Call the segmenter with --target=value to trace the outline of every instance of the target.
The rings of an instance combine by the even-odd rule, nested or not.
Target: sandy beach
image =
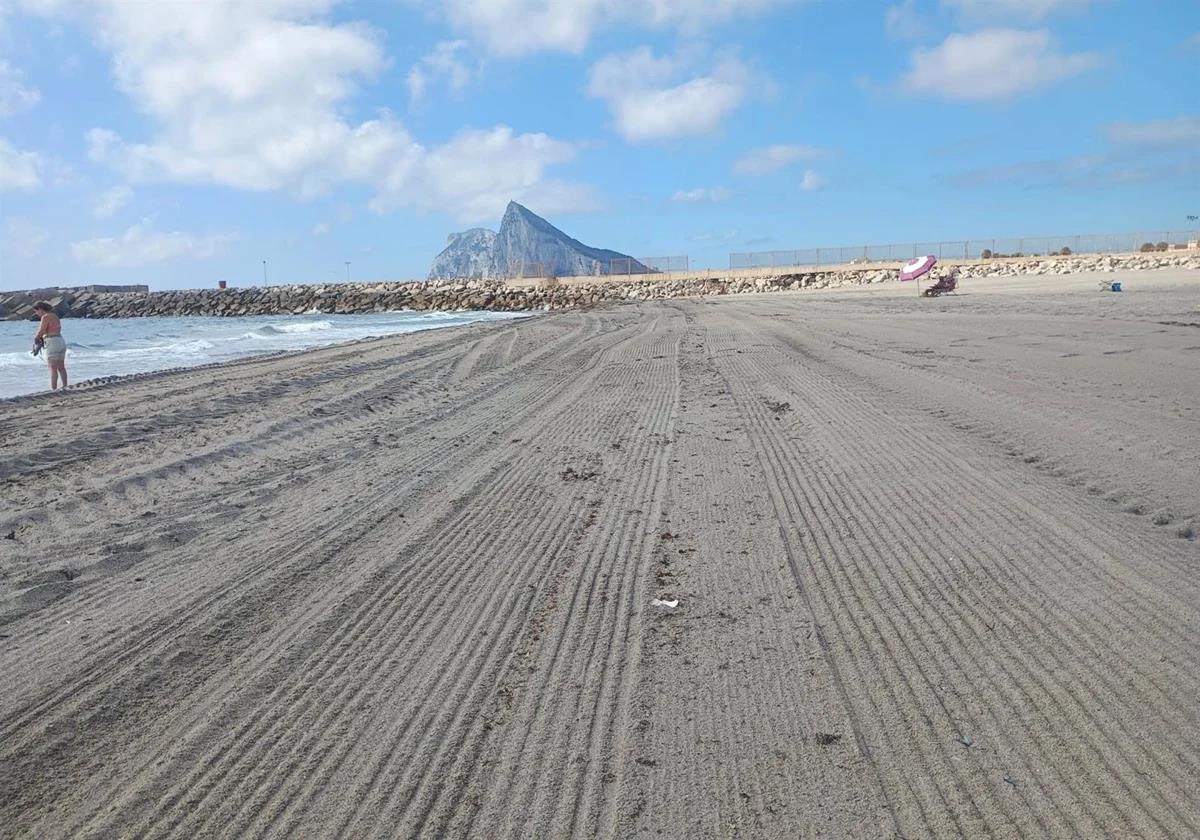
[[[1200,272],[1122,273],[1123,294],[1097,292],[1097,274],[969,281],[957,297],[920,300],[911,285],[654,302],[448,329],[165,374],[0,404],[0,837],[892,838],[897,837],[1200,837]]]

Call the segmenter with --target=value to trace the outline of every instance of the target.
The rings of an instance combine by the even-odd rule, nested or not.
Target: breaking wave
[[[68,368],[74,381],[210,363],[266,353],[293,351],[360,339],[459,325],[476,321],[520,317],[511,313],[398,311],[356,315],[306,314],[292,316],[208,317],[158,317],[115,319],[65,319],[64,334],[68,344]],[[27,322],[0,322],[0,398],[33,392],[48,387],[44,360],[29,353],[32,333]]]

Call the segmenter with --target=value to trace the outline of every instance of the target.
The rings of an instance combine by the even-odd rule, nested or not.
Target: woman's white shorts
[[[60,336],[49,336],[44,338],[43,352],[47,361],[64,361],[67,347],[65,340]]]

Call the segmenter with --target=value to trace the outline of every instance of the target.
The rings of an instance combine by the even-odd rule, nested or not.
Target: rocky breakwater
[[[824,289],[876,284],[897,280],[898,271],[895,266],[873,266],[868,264],[837,269],[763,276],[661,279],[657,278],[628,282],[573,283],[565,288],[538,288],[539,301],[549,305],[532,307],[557,309],[627,300],[644,300],[711,295],[748,294],[764,292]],[[1200,253],[1192,251],[1179,254],[1108,255],[1021,259],[1017,260],[946,262],[939,270],[957,270],[961,277],[1007,277],[1088,272],[1107,272],[1175,268],[1200,270]]]
[[[506,290],[499,285],[474,282],[436,284],[413,282],[405,283],[315,285],[294,285],[206,290],[183,290],[130,294],[111,294],[82,301],[79,306],[66,302],[67,314],[77,317],[94,318],[162,316],[240,316],[294,314],[317,312],[325,314],[354,314],[402,310],[465,310],[523,311],[531,308],[527,295],[517,290]]]
[[[547,280],[511,285],[502,280],[281,286],[257,288],[94,294],[62,294],[52,299],[62,315],[89,318],[162,316],[235,316],[315,313],[350,314],[403,310],[549,311],[580,308],[629,301],[834,288],[881,283],[897,279],[896,266],[859,265],[832,270],[757,276],[668,277],[652,276],[634,280],[578,278],[564,281]],[[956,268],[964,278],[1177,268],[1200,270],[1200,252],[1153,254],[1063,257],[980,262],[946,263],[938,269]],[[23,308],[7,317],[28,317]]]
[[[225,317],[313,313],[352,314],[403,310],[424,311],[543,311],[571,309],[617,302],[803,289],[878,282],[895,277],[892,270],[821,272],[766,277],[649,279],[632,282],[608,280],[568,284],[548,280],[519,287],[507,286],[504,281],[474,280],[457,283],[345,284],[326,286],[287,286],[218,290],[188,290],[108,295],[83,299],[77,305],[65,297],[58,306],[63,315],[86,318],[169,316],[214,316]]]
[[[35,317],[33,307],[36,302],[45,301],[62,314],[66,314],[79,307],[86,305],[88,301],[97,296],[118,293],[149,292],[148,286],[142,285],[114,286],[108,285],[92,285],[81,287],[48,287],[36,289],[0,292],[0,320],[27,320]]]
[[[1100,255],[1079,255],[964,262],[955,266],[963,278],[980,277],[1008,277],[1038,275],[1055,275],[1088,272],[1100,272],[1111,273],[1121,271],[1150,270],[1170,268],[1200,270],[1200,250],[1179,250],[1172,252]]]

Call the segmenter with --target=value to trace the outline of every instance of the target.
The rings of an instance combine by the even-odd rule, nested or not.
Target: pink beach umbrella
[[[931,254],[914,259],[902,266],[899,277],[901,281],[905,281],[917,279],[930,271],[937,263],[937,258]]]
[[[937,258],[931,254],[913,259],[901,267],[900,276],[901,281],[913,280],[917,280],[917,291],[920,295],[920,287],[919,278],[928,273],[937,263]]]

